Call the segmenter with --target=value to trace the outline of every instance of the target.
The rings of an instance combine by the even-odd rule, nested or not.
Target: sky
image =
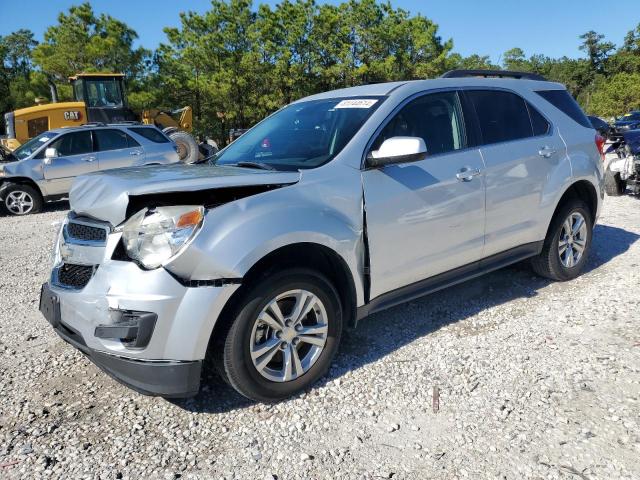
[[[552,57],[568,56],[573,58],[585,56],[579,49],[579,36],[590,29],[606,35],[606,39],[620,46],[626,33],[640,23],[640,0],[406,0],[391,0],[393,6],[426,16],[440,26],[439,33],[443,39],[453,38],[455,51],[465,56],[473,54],[489,55],[494,63],[500,62],[502,53],[513,47],[521,47],[529,55],[540,53]],[[179,26],[179,12],[188,10],[203,12],[209,8],[210,0],[92,0],[91,4],[96,12],[109,14],[125,22],[139,34],[138,45],[153,49],[166,40],[163,30],[164,26]],[[58,13],[72,5],[81,3],[81,0],[0,0],[0,35],[5,35],[20,28],[31,29],[40,41],[47,26],[56,23]],[[254,0],[254,6],[260,3],[277,4],[277,0]],[[322,0],[315,0],[319,3],[327,3]],[[341,3],[333,0],[328,3]]]

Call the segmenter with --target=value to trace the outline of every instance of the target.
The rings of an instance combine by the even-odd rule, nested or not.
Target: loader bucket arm
[[[145,124],[155,125],[162,129],[173,127],[184,131],[191,132],[193,127],[192,120],[192,109],[189,105],[180,109],[169,112],[162,111],[158,109],[147,109],[142,112],[142,122]]]

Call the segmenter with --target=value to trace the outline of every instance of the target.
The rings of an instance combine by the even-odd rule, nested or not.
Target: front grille
[[[76,289],[84,288],[90,280],[94,272],[95,267],[91,266],[71,264],[63,264],[57,271],[57,283],[64,287]]]
[[[105,242],[107,237],[107,232],[105,228],[78,223],[71,222],[66,225],[66,233],[69,238],[82,241],[95,242]]]

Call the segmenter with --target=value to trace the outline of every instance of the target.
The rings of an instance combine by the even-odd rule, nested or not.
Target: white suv
[[[210,164],[127,169],[86,176],[75,180],[70,196],[72,210],[59,235],[50,282],[43,286],[40,309],[58,333],[114,377],[141,392],[167,396],[188,396],[199,391],[201,371],[209,359],[224,378],[245,397],[272,402],[304,389],[325,374],[338,347],[343,327],[352,327],[366,315],[530,257],[537,273],[555,280],[573,279],[584,268],[603,196],[603,174],[597,133],[563,86],[530,75],[506,72],[480,72],[502,78],[476,78],[477,72],[454,72],[441,79],[368,85],[314,95],[280,109],[220,152]]]

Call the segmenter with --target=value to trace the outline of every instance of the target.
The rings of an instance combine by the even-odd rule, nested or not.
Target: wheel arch
[[[261,258],[247,271],[242,280],[242,286],[234,292],[223,308],[210,336],[210,344],[229,323],[233,319],[229,316],[237,306],[247,289],[254,283],[274,273],[288,268],[303,267],[319,271],[325,275],[333,284],[341,300],[344,325],[354,327],[357,321],[356,312],[357,303],[355,282],[346,261],[336,252],[324,245],[308,242],[300,242],[278,248],[268,253]]]
[[[556,216],[557,213],[569,199],[576,198],[583,200],[590,210],[592,222],[595,223],[598,212],[598,194],[596,188],[592,182],[583,179],[575,182],[568,186],[559,199],[551,217],[549,220],[545,238],[548,234],[553,220]]]
[[[0,180],[0,199],[4,199],[3,195],[5,190],[12,184],[23,185],[27,185],[35,189],[40,195],[43,201],[45,200],[45,196],[43,192],[37,183],[32,179],[28,177],[6,177]]]

